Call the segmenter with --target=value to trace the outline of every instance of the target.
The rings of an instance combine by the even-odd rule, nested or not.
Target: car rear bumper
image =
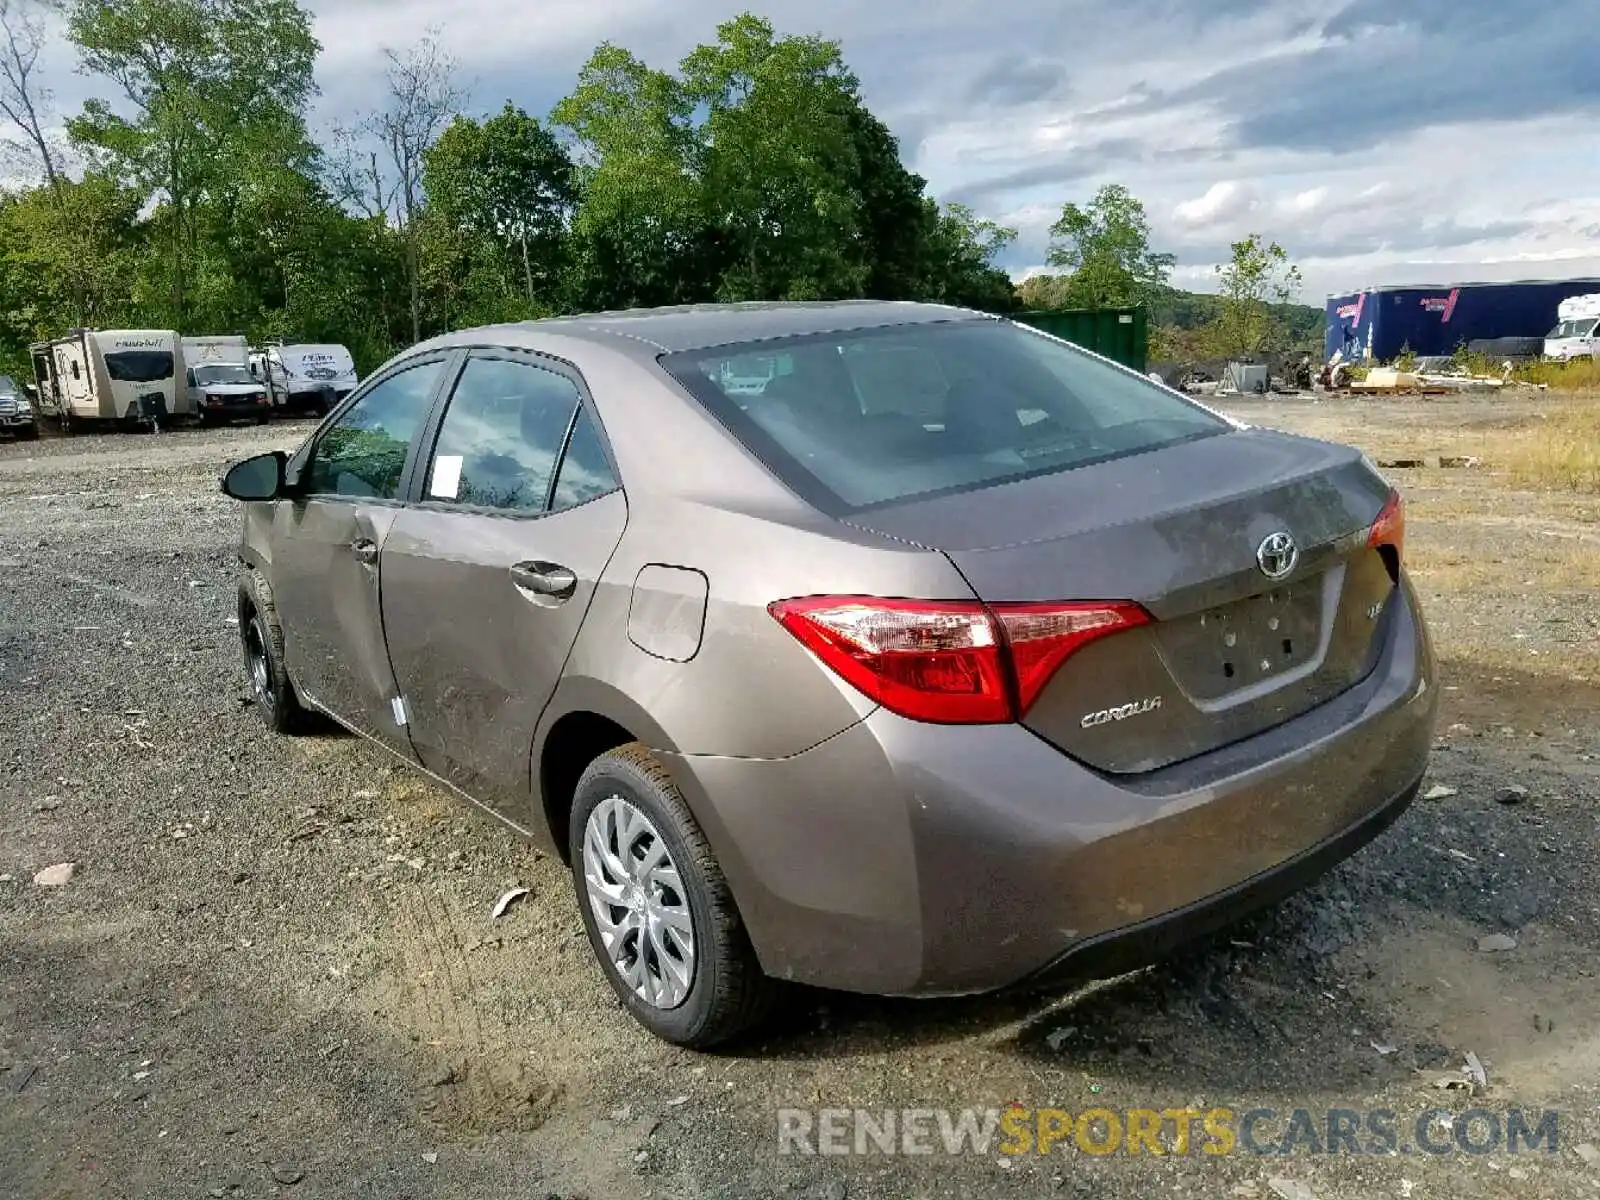
[[[1359,848],[1404,810],[1425,770],[1437,704],[1432,646],[1408,585],[1386,615],[1380,659],[1369,677],[1339,697],[1285,724],[1197,759],[1139,776],[1115,777],[1084,767],[1020,726],[931,726],[876,709],[866,720],[801,754],[782,760],[663,755],[713,844],[763,966],[773,976],[835,988],[883,994],[961,994],[1124,970],[1294,890]]]
[[[1113,976],[1158,961],[1186,944],[1225,927],[1247,915],[1278,902],[1309,885],[1380,835],[1402,815],[1416,796],[1420,779],[1343,831],[1269,869],[1224,890],[1145,921],[1081,940],[1040,970],[1018,982],[1017,988],[1056,988]]]

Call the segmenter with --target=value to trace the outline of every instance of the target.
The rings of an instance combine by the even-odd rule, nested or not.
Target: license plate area
[[[1163,649],[1171,669],[1191,696],[1202,701],[1219,699],[1305,667],[1316,655],[1322,633],[1323,581],[1314,577],[1157,626]]]

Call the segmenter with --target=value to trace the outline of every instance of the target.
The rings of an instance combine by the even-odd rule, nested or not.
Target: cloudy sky
[[[1145,0],[1133,5],[1105,0],[771,0],[760,6],[720,0],[547,0],[523,6],[495,0],[310,0],[322,44],[320,120],[376,102],[383,45],[403,46],[436,25],[483,111],[510,99],[539,114],[569,89],[577,69],[598,40],[617,40],[657,66],[670,67],[721,20],[751,6],[784,31],[839,39],[871,106],[901,138],[903,156],[941,198],[961,201],[1021,231],[1005,265],[1020,277],[1044,262],[1049,226],[1067,200],[1085,201],[1103,182],[1122,182],[1147,204],[1159,247],[1178,254],[1175,284],[1205,290],[1229,242],[1254,230],[1281,242],[1303,266],[1306,300],[1371,284],[1600,275],[1600,2],[1588,0],[1532,5],[1511,0]],[[62,108],[71,109],[92,83],[72,75],[70,49],[59,48],[50,67]]]

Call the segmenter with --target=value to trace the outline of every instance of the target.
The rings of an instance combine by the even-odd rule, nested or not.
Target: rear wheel
[[[273,601],[270,586],[259,571],[251,570],[242,579],[239,612],[239,629],[252,701],[267,726],[275,732],[289,734],[300,731],[304,727],[306,715],[298,700],[284,665],[284,639]]]
[[[605,977],[629,1012],[650,1032],[671,1043],[700,1050],[725,1041],[757,1023],[768,1013],[776,985],[762,974],[724,877],[705,838],[668,773],[644,746],[634,743],[602,755],[587,767],[577,786],[568,831],[572,872],[585,927]]]

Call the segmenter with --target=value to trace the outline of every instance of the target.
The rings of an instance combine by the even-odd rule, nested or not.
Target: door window
[[[580,410],[558,473],[551,510],[574,507],[617,489],[619,484],[605,453],[598,429],[586,408]]]
[[[401,370],[383,379],[340,416],[314,448],[308,478],[308,490],[312,493],[390,500],[397,499],[409,446],[425,417],[445,364],[441,359]]]
[[[425,491],[425,499],[525,513],[545,512],[556,467],[581,397],[573,381],[556,372],[514,361],[474,358],[467,364],[457,384],[436,440]]]

